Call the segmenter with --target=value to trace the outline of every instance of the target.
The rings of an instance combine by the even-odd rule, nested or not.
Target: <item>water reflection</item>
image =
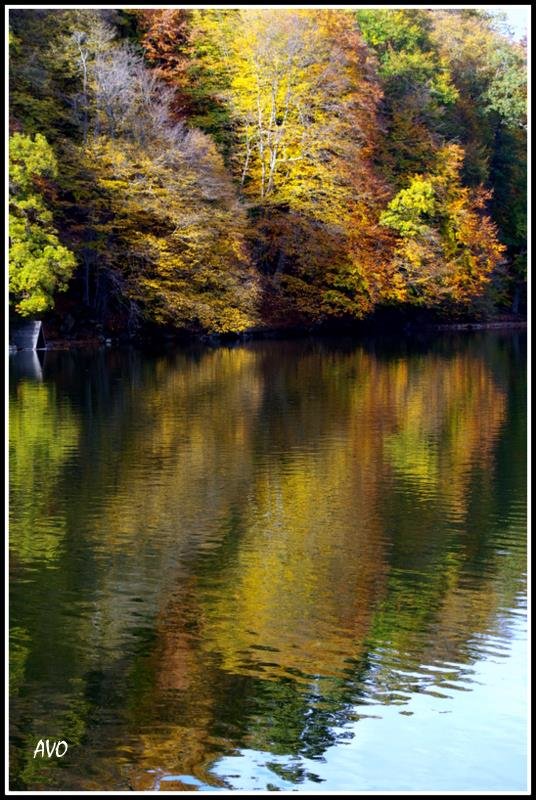
[[[439,702],[448,710],[463,692],[474,692],[479,662],[508,655],[525,588],[525,356],[523,336],[490,334],[390,346],[319,341],[261,343],[213,350],[198,348],[154,357],[129,351],[92,354],[47,353],[42,382],[20,370],[14,355],[10,397],[11,527],[11,788],[41,790],[258,788],[331,787],[330,759],[339,764],[345,745],[373,720],[389,735],[396,720],[416,719]],[[31,757],[40,737],[67,739],[71,747],[67,759],[42,762]],[[508,776],[512,789],[524,787],[515,758]],[[256,782],[245,780],[249,753],[256,764]],[[523,756],[523,742],[517,726],[514,751]],[[414,713],[415,696],[426,702]]]

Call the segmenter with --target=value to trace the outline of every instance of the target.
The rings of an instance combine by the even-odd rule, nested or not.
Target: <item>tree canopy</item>
[[[507,36],[497,16],[485,11],[404,9],[143,9],[13,9],[10,13],[10,299],[17,313],[34,316],[53,308],[56,294],[67,289],[65,305],[111,328],[133,330],[146,324],[204,333],[237,333],[260,326],[303,325],[362,319],[380,307],[413,305],[446,315],[474,314],[518,304],[526,283],[526,47]]]

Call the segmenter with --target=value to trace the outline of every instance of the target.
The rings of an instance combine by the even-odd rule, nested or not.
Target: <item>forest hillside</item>
[[[56,336],[132,336],[162,330],[205,335],[350,324],[385,311],[450,320],[487,319],[501,313],[523,313],[526,283],[526,44],[512,40],[501,17],[483,10],[171,9],[10,10],[10,93],[10,308],[14,317],[45,319]]]

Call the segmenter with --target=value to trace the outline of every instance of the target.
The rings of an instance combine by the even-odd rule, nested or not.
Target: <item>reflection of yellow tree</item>
[[[79,424],[67,402],[58,402],[54,386],[49,384],[23,380],[17,386],[10,398],[9,417],[10,487],[10,497],[12,514],[10,524],[10,548],[13,556],[24,561],[44,559],[52,562],[57,555],[59,545],[65,529],[65,520],[59,509],[56,484],[61,470],[78,445]]]
[[[221,348],[204,352],[200,360],[179,355],[172,361],[163,358],[153,362],[134,392],[121,395],[120,412],[109,425],[98,429],[99,468],[93,461],[84,466],[87,471],[80,482],[79,502],[90,506],[98,515],[98,523],[92,527],[95,544],[114,556],[100,582],[102,599],[98,622],[93,631],[96,641],[111,646],[123,639],[125,619],[137,608],[129,606],[131,594],[142,594],[146,604],[156,613],[174,582],[182,579],[181,558],[198,549],[211,549],[223,537],[226,524],[245,497],[251,476],[252,427],[259,404],[262,385],[253,353],[242,347],[235,350]]]
[[[154,373],[132,401],[132,406],[125,411],[126,423],[132,422],[132,429],[121,439],[120,470],[116,469],[116,460],[105,459],[104,469],[108,470],[113,493],[106,493],[100,529],[107,538],[107,546],[112,549],[139,546],[142,541],[152,541],[155,530],[162,541],[168,535],[176,542],[193,534],[213,517],[225,514],[236,497],[237,481],[241,486],[247,472],[246,457],[252,417],[255,413],[260,391],[259,378],[255,373],[253,355],[243,348],[235,351],[220,349],[206,354],[199,362],[178,359],[175,366],[164,360],[156,363]],[[111,443],[103,442],[103,447],[109,449]],[[106,488],[107,477],[105,473],[103,482]]]
[[[374,490],[360,496],[358,510],[354,505],[356,468],[350,452],[340,441],[321,456],[298,454],[279,469],[272,467],[258,476],[255,497],[248,507],[240,549],[215,592],[208,591],[204,645],[223,654],[225,668],[256,673],[261,661],[265,678],[300,673],[304,677],[339,674],[345,658],[359,656],[374,604],[374,594],[380,587],[385,569],[382,538],[374,508]]]

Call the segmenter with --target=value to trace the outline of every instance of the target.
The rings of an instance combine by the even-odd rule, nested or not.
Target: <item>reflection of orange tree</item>
[[[225,667],[254,674],[258,660],[271,662],[263,671],[274,676],[288,674],[288,668],[306,676],[338,674],[348,656],[359,657],[374,608],[386,590],[384,523],[378,510],[383,506],[382,482],[394,467],[395,477],[416,482],[415,493],[431,498],[434,514],[457,513],[469,503],[471,469],[478,465],[490,466],[494,442],[504,416],[504,396],[494,383],[483,361],[462,354],[450,359],[431,356],[382,363],[359,351],[350,357],[337,359],[325,375],[330,387],[340,386],[333,412],[339,422],[320,432],[322,447],[287,453],[283,466],[274,461],[257,477],[256,490],[243,521],[244,532],[236,559],[229,565],[221,592],[208,592],[205,646],[223,654]],[[449,585],[443,579],[448,563],[432,583],[434,607]],[[256,643],[274,648],[267,658],[254,657]],[[299,370],[304,395],[308,395],[303,364]],[[249,650],[251,666],[243,654]],[[314,394],[322,395],[321,383]]]
[[[215,783],[207,773],[209,764],[224,748],[218,748],[218,737],[211,734],[218,721],[218,695],[222,691],[221,678],[214,664],[207,660],[199,647],[199,639],[203,630],[202,612],[197,601],[198,588],[194,577],[182,576],[156,618],[155,627],[157,637],[154,649],[140,661],[137,671],[148,672],[152,677],[150,684],[137,685],[136,667],[132,674],[135,693],[131,698],[130,719],[136,729],[142,720],[158,718],[158,725],[143,725],[139,738],[139,758],[130,779],[131,786],[136,790],[153,789],[159,773],[175,769],[179,774],[188,775],[205,782]],[[192,787],[174,784],[168,786],[169,790]],[[159,718],[164,709],[164,719]]]

